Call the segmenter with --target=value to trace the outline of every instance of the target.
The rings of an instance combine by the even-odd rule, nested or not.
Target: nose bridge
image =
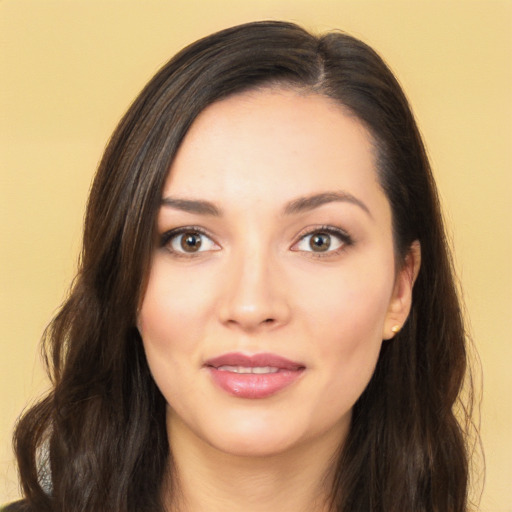
[[[228,264],[225,294],[222,301],[221,318],[223,322],[238,326],[244,329],[252,330],[261,326],[275,326],[286,322],[289,317],[289,306],[286,295],[286,287],[283,286],[282,277],[277,259],[269,244],[263,244],[257,240],[253,240],[240,247],[235,248]]]

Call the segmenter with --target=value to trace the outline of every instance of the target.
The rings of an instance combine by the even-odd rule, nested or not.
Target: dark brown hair
[[[165,429],[165,402],[150,375],[135,319],[147,277],[163,183],[178,147],[197,115],[208,105],[231,94],[261,87],[280,86],[320,94],[336,100],[364,123],[373,136],[378,155],[378,178],[391,204],[396,258],[401,263],[413,241],[420,240],[423,261],[414,289],[412,311],[403,329],[392,341],[384,342],[374,376],[355,406],[350,433],[339,458],[332,493],[333,510],[347,512],[463,512],[467,510],[468,462],[463,421],[458,423],[453,411],[466,371],[465,334],[436,192],[425,150],[407,100],[392,73],[377,54],[363,42],[337,31],[317,38],[294,24],[279,22],[257,22],[228,29],[204,38],[184,49],[157,73],[137,98],[113,134],[97,172],[88,203],[80,268],[68,299],[45,333],[45,350],[53,387],[47,397],[28,411],[19,422],[14,439],[27,509],[82,512],[162,511],[161,487],[172,462]]]

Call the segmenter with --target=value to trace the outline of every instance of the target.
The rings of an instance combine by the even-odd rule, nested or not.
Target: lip
[[[266,398],[280,392],[298,380],[305,370],[305,365],[271,353],[264,353],[249,355],[238,353],[229,353],[207,360],[204,365],[209,372],[215,384],[230,395],[241,398],[254,399]],[[265,373],[240,373],[236,370],[249,372],[256,367]]]

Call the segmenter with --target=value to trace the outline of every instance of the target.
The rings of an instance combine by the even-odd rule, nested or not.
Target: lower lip
[[[256,399],[265,398],[273,395],[283,390],[298,380],[303,373],[303,369],[295,370],[279,370],[278,372],[265,374],[238,373],[220,370],[210,366],[209,370],[214,382],[222,389],[228,393],[239,398]]]

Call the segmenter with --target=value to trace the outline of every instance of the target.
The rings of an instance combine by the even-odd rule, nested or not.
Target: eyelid
[[[310,256],[317,257],[319,258],[333,256],[338,254],[354,243],[352,237],[343,229],[330,225],[321,225],[319,226],[310,226],[301,231],[301,232],[298,236],[298,240],[294,243],[290,249],[293,251],[306,253]],[[325,251],[308,251],[297,248],[299,244],[305,240],[305,239],[319,233],[324,233],[338,238],[341,243],[337,248]]]
[[[216,243],[211,235],[202,227],[192,225],[190,226],[180,226],[180,227],[168,230],[162,233],[159,238],[159,245],[161,248],[165,248],[172,254],[178,257],[184,257],[191,258],[207,252],[220,250],[220,246]],[[194,252],[178,251],[170,246],[170,242],[175,238],[186,233],[196,233],[208,239],[215,247],[214,249],[201,250]]]
[[[320,225],[316,226],[309,226],[301,231],[297,236],[298,240],[289,249],[293,251],[306,253],[310,256],[321,258],[336,255],[354,243],[352,237],[344,230],[338,227],[330,225]],[[209,233],[203,228],[199,226],[191,225],[189,226],[182,226],[165,231],[159,237],[159,246],[166,249],[174,255],[178,257],[195,257],[207,252],[220,250],[221,248]],[[194,252],[179,251],[167,246],[172,239],[184,233],[196,233],[208,239],[215,247],[214,249],[201,250]],[[340,246],[334,249],[323,251],[307,251],[296,247],[308,237],[319,233],[324,233],[338,238],[340,242]]]

